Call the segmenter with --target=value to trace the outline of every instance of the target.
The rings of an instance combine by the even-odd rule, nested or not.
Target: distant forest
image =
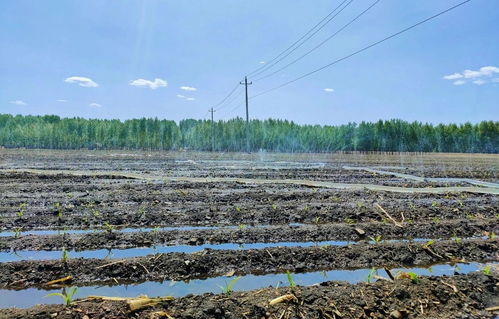
[[[299,125],[287,120],[250,120],[250,146],[252,151],[262,150],[280,152],[324,152],[347,151],[389,151],[412,152],[466,152],[499,153],[499,121],[484,121],[478,124],[444,124],[435,125],[416,122],[411,123],[397,119],[384,121],[353,123],[337,126]],[[0,147],[17,148],[78,149],[124,149],[169,150],[187,149],[192,150],[211,150],[212,142],[212,126],[209,120],[184,119],[177,124],[175,121],[143,118],[123,121],[75,118],[62,118],[53,115],[39,116],[28,116],[0,114]],[[245,122],[241,117],[226,121],[214,122],[215,151],[246,151]]]

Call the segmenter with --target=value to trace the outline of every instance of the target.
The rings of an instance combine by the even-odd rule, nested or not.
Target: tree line
[[[74,118],[61,118],[55,115],[31,116],[0,114],[0,146],[11,148],[86,149],[122,149],[173,150],[186,149],[203,151],[212,149],[212,129],[215,137],[214,151],[246,151],[245,121],[240,118],[214,122],[213,127],[211,121],[205,120],[186,119],[179,122],[154,118],[145,118],[122,121],[114,120]],[[464,152],[499,153],[499,121],[485,121],[475,124],[441,124],[435,125],[418,122],[408,122],[397,119],[373,122],[350,123],[336,126],[306,125],[299,125],[291,121],[283,120],[250,120],[250,147],[252,151],[299,152],[373,151],[426,152]]]

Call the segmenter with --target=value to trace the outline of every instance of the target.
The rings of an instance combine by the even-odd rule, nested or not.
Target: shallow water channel
[[[137,284],[106,286],[91,286],[78,288],[75,298],[84,298],[91,295],[106,296],[133,297],[140,295],[146,295],[150,297],[163,296],[181,297],[189,294],[220,293],[222,287],[226,286],[234,277],[221,276],[212,278],[179,282],[172,281],[164,282],[145,282]],[[61,292],[61,289],[49,290],[31,288],[22,290],[10,290],[0,289],[0,308],[13,307],[24,308],[44,303],[62,303],[61,299],[55,296],[47,297],[48,293]],[[372,269],[357,269],[355,270],[337,270],[302,273],[292,275],[293,280],[296,285],[312,285],[327,281],[337,280],[346,281],[352,284],[366,281]],[[392,273],[396,274],[400,271],[417,273],[417,275],[434,276],[452,275],[456,272],[463,274],[482,270],[486,264],[476,263],[465,264],[461,263],[456,265],[444,264],[439,264],[426,268],[402,268],[392,269]],[[259,276],[253,275],[242,276],[233,286],[233,291],[243,291],[271,287],[290,286],[286,274],[268,274]],[[378,270],[377,274],[384,277],[388,277],[383,270]]]

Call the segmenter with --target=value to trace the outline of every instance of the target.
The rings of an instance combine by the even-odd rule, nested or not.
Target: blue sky
[[[23,114],[55,114],[66,117],[117,118],[157,117],[178,120],[186,118],[208,118],[207,110],[222,99],[244,76],[281,52],[340,4],[341,0],[210,0],[175,1],[171,0],[1,0],[0,5],[0,113]],[[334,124],[395,118],[436,123],[499,120],[499,0],[474,0],[457,9],[385,43],[285,87],[250,100],[250,117],[255,118],[285,118],[299,123]],[[421,0],[415,1],[381,0],[376,6],[316,51],[274,76],[256,82],[248,88],[251,96],[306,73],[460,2],[456,0]],[[355,0],[284,62],[289,62],[326,38],[375,1]],[[235,94],[236,100],[215,113],[216,120],[244,116],[242,86]]]

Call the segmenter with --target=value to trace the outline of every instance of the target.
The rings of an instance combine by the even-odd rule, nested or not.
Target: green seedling
[[[277,210],[277,205],[276,204],[272,204],[272,210],[275,210],[273,211]]]
[[[461,243],[462,239],[455,234],[450,238],[453,240],[457,243]]]
[[[322,250],[327,250],[325,249],[329,248],[330,245],[325,244],[325,245],[320,246],[321,251]]]
[[[378,235],[374,237],[369,237],[373,242],[374,240],[375,245],[378,246],[381,241],[382,237],[381,235]]]
[[[68,260],[69,259],[67,250],[63,247],[62,250],[62,256],[61,258],[64,263],[66,263]]]
[[[375,273],[376,272],[377,272],[376,268],[372,267],[367,276],[367,280],[366,278],[367,283],[371,283],[374,275]]]
[[[471,214],[466,214],[466,219],[470,220],[474,219],[474,216]]]
[[[61,204],[58,202],[57,202],[53,204],[53,206],[55,210],[55,212],[58,218],[61,219],[63,215],[62,208]]]
[[[241,208],[240,207],[236,207],[235,209],[237,212],[241,212]]]
[[[92,209],[92,212],[93,216],[97,218],[97,216],[98,218],[100,214],[98,210],[96,209]]]
[[[238,226],[239,230],[243,230],[248,226],[244,224],[243,224],[239,224]]]
[[[292,288],[296,287],[295,286],[294,279],[293,281],[292,275],[289,270],[288,270],[286,274],[287,274],[287,279],[289,283],[289,286]]]
[[[357,204],[357,206],[359,209],[363,207],[363,202],[362,201],[358,201]]]
[[[315,218],[315,223],[317,226],[320,222],[320,218],[321,217],[317,216]]]
[[[21,231],[23,227],[18,227],[14,228],[14,230],[15,238],[19,238],[21,234]]]
[[[441,221],[439,217],[433,217],[431,220],[435,223],[439,223]]]
[[[304,212],[308,212],[309,210],[309,206],[307,205],[305,205],[304,210]]]
[[[159,231],[159,227],[157,226],[155,226],[152,231],[153,233],[157,233]]]
[[[24,210],[26,206],[26,204],[24,203],[22,203],[19,205],[19,209],[17,213],[16,213],[19,218],[22,218],[24,214]]]
[[[412,272],[409,272],[408,274],[410,278],[412,283],[416,284],[420,282],[420,281],[416,273]]]
[[[382,218],[382,223],[386,224],[390,221],[389,220],[388,218]]]
[[[115,229],[114,226],[113,226],[106,222],[105,224],[104,222],[104,225],[106,229],[107,232],[112,233],[114,230]]]
[[[350,224],[354,224],[355,222],[353,219],[349,218],[345,218],[345,223]]]
[[[434,200],[431,205],[433,207],[437,207],[437,205],[438,205],[436,201]]]
[[[416,210],[416,205],[414,203],[410,203],[409,206],[410,208],[414,210],[415,208]]]
[[[430,246],[434,244],[434,240],[431,240],[431,239],[427,241],[423,246],[423,248],[429,248]]]
[[[228,285],[226,281],[226,285],[224,287],[220,286],[219,287],[225,294],[230,295],[232,293],[232,289],[233,285],[241,278],[240,276],[235,278],[229,283]]]
[[[485,266],[482,270],[483,273],[488,276],[489,274],[490,276],[491,268],[488,264],[487,266]]]
[[[332,196],[331,195],[330,200],[336,202],[340,201],[340,198],[336,196]]]
[[[460,208],[461,206],[462,208],[463,204],[462,200],[457,200],[457,203]]]
[[[145,213],[145,209],[144,207],[140,207],[137,213],[138,216],[140,217],[144,216],[146,212]]]
[[[490,232],[488,235],[488,237],[490,240],[494,240],[495,238],[495,233],[494,232]]]
[[[73,300],[74,295],[76,294],[77,288],[78,287],[71,287],[73,288],[69,288],[66,292],[64,288],[61,293],[51,293],[46,295],[46,297],[53,296],[58,296],[62,298],[66,306],[70,306]]]

